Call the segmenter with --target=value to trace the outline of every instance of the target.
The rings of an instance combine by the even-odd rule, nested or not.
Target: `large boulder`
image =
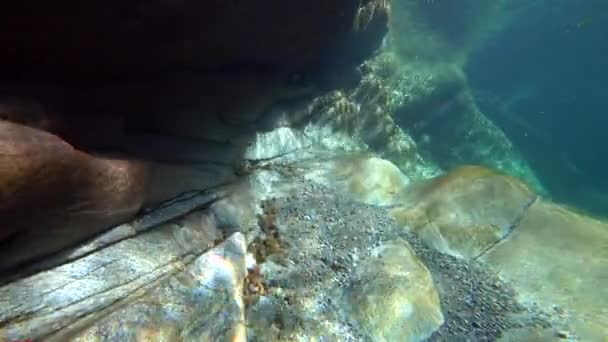
[[[245,274],[245,240],[242,233],[233,233],[237,227],[253,219],[253,205],[248,197],[247,188],[238,188],[235,197],[225,188],[226,195],[219,199],[212,193],[187,194],[128,223],[116,227],[75,248],[20,269],[25,275],[0,286],[0,340],[29,339],[51,341],[97,341],[102,336],[123,341],[159,340],[166,338],[181,340],[222,340],[245,341],[242,296]]]
[[[372,251],[370,256],[359,265],[352,276],[351,285],[342,291],[341,298],[344,302],[342,306],[363,328],[376,341],[422,341],[427,338],[444,323],[439,298],[434,286],[432,277],[425,265],[420,261],[407,242],[402,240],[396,240],[388,242]]]
[[[468,259],[473,259],[509,235],[521,218],[525,211],[536,199],[537,195],[517,179],[479,166],[463,166],[453,170],[448,174],[415,184],[402,190],[396,206],[391,212],[400,223],[406,225],[420,236],[430,245],[443,252]]]
[[[608,318],[607,307],[608,289],[605,285],[608,275],[608,252],[608,223],[585,215],[538,197],[518,180],[485,168],[466,166],[421,184],[417,184],[404,188],[401,203],[392,209],[392,213],[401,224],[418,234],[431,246],[439,250],[462,258],[478,260],[492,267],[503,278],[514,286],[522,303],[536,305],[547,312],[552,312],[570,319],[572,332],[564,332],[565,336],[574,333],[584,340],[600,340],[608,335]]]
[[[132,217],[141,207],[144,201],[147,182],[147,170],[143,163],[127,159],[98,157],[81,152],[58,137],[40,130],[0,120],[0,216],[3,224],[0,230],[0,243],[2,247],[2,257],[0,261],[0,271],[29,259],[41,256],[82,240]]]
[[[507,240],[491,249],[482,257],[483,261],[493,266],[518,289],[522,298],[528,302],[534,302],[543,308],[561,311],[571,319],[573,330],[584,340],[600,340],[608,336],[608,286],[608,223],[576,212],[560,205],[546,201],[539,201],[528,209],[525,215]]]
[[[402,174],[398,167],[386,160],[375,157],[367,158],[354,158],[346,162],[337,163],[334,167],[332,171],[338,178],[346,179],[346,188],[357,198],[366,203],[374,205],[388,205],[393,203],[395,197],[403,187],[405,187],[410,181],[406,176]]]

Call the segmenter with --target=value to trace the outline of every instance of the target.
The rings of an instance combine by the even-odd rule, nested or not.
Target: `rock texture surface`
[[[341,299],[345,301],[343,306],[374,341],[422,341],[426,339],[444,323],[438,295],[429,272],[425,265],[420,261],[406,241],[402,240],[386,241],[383,245],[371,251],[371,255],[360,264],[354,271],[351,281],[351,285],[345,289]]]
[[[386,34],[390,3],[380,0],[245,3],[229,1],[171,3],[147,0],[124,4],[114,1],[77,5],[63,1],[31,8],[20,4],[0,13],[0,41],[9,48],[0,58],[3,93],[23,100],[0,99],[0,245],[0,338],[60,341],[226,340],[237,341],[489,341],[554,337],[597,341],[607,336],[607,224],[546,201],[517,179],[479,166],[465,166],[425,181],[456,164],[472,162],[489,165],[526,179],[533,188],[542,188],[505,136],[478,111],[459,66],[434,61],[428,65],[397,62],[397,56],[386,52],[362,64]],[[33,30],[23,22],[44,27]]]
[[[507,240],[493,248],[482,259],[497,269],[501,275],[515,286],[524,300],[528,302],[535,302],[541,307],[558,311],[569,317],[574,329],[583,340],[600,340],[608,336],[608,289],[605,285],[608,280],[608,223],[582,215],[550,202],[540,201],[532,206]]]
[[[346,179],[346,187],[359,198],[361,198],[365,203],[382,206],[392,204],[395,198],[398,194],[398,190],[403,188],[410,183],[409,179],[401,173],[397,167],[389,161],[375,157],[369,158],[354,158],[351,163],[340,163],[339,161],[331,171],[333,177]]]
[[[386,209],[362,203],[367,197],[360,191],[358,201],[348,191],[356,180],[366,182],[372,173],[382,170],[394,175],[389,163],[363,154],[320,154],[309,160],[306,153],[296,152],[253,166],[248,182],[241,187],[218,188],[215,193],[194,193],[179,197],[156,208],[132,223],[120,226],[76,249],[47,260],[40,268],[34,268],[0,288],[2,337],[86,341],[119,339],[132,342],[148,338],[185,339],[223,339],[263,341],[321,340],[372,341],[391,340],[397,332],[413,341],[427,338],[431,341],[470,339],[489,342],[509,332],[532,331],[536,325],[552,331],[569,331],[559,313],[540,310],[526,301],[518,302],[519,291],[526,288],[513,281],[518,293],[491,272],[492,262],[471,262],[438,252],[394,220]],[[386,310],[386,298],[401,298],[399,311]],[[344,177],[336,177],[334,170],[339,165],[353,170]],[[390,166],[381,169],[354,167],[367,164]],[[482,192],[483,196],[495,196],[494,192]],[[417,186],[399,183],[406,189]],[[491,257],[495,247],[483,257]],[[412,192],[426,196],[430,192]]]
[[[257,177],[260,189],[264,189],[273,209],[271,216],[276,218],[273,224],[281,248],[271,248],[279,253],[259,259],[266,286],[248,312],[250,327],[249,335],[256,341],[310,340],[337,339],[351,341],[379,340],[382,329],[381,324],[369,326],[369,320],[357,319],[357,309],[349,299],[354,300],[352,293],[361,288],[374,289],[382,281],[374,277],[382,269],[384,260],[373,256],[373,251],[392,241],[406,240],[430,272],[445,322],[430,336],[429,341],[473,340],[490,341],[513,329],[526,329],[538,325],[553,332],[564,327],[564,321],[531,307],[527,307],[517,303],[514,292],[488,268],[476,262],[471,263],[439,252],[429,247],[414,234],[404,229],[393,220],[387,211],[378,207],[363,204],[348,193],[348,181],[330,171],[341,164],[343,168],[364,164],[369,155],[321,156],[289,162],[290,155],[274,161],[274,168],[263,171]],[[391,286],[378,290],[385,296],[407,296],[417,292],[407,291],[408,284],[391,282]],[[431,333],[438,324],[439,317],[431,314],[418,321],[420,329],[417,333]],[[417,316],[396,315],[389,317],[388,313],[385,321],[404,319],[404,329],[415,326]],[[253,237],[251,246],[263,246],[255,236],[268,237],[263,228],[253,228],[249,235]],[[405,272],[415,272],[416,267],[407,266],[400,258]],[[357,179],[366,179],[364,168],[352,168],[361,171]],[[429,288],[415,280],[416,285],[416,289]],[[368,303],[372,309],[377,302],[370,299]],[[422,306],[432,311],[433,305]],[[362,266],[372,262],[374,266]],[[366,302],[363,294],[359,299]]]
[[[0,289],[0,337],[7,340],[26,339],[57,341],[73,340],[80,341],[109,340],[139,341],[146,338],[203,339],[217,339],[232,338],[236,341],[244,341],[243,310],[241,297],[243,280],[245,276],[245,239],[240,233],[230,235],[230,224],[239,224],[225,214],[234,212],[234,200],[226,199],[211,203],[208,197],[191,196],[161,208],[135,222],[117,227],[92,241],[53,260],[46,260],[48,270],[40,271],[7,284]],[[247,220],[247,206],[240,206],[240,219]]]
[[[151,0],[125,4],[116,1],[96,2],[83,6],[67,1],[59,1],[52,6],[24,4],[5,8],[0,15],[1,26],[0,42],[11,47],[1,58],[0,149],[4,158],[0,167],[0,217],[4,225],[0,228],[0,242],[3,252],[0,270],[18,266],[23,262],[55,252],[132,218],[141,208],[157,204],[188,191],[206,189],[236,180],[235,170],[266,117],[272,116],[275,106],[284,102],[309,100],[324,89],[337,87],[324,75],[347,75],[379,46],[388,28],[388,4],[384,1],[321,1],[293,4],[274,1],[262,4],[214,1],[204,4],[189,0],[172,4]]]
[[[538,305],[544,311],[553,311],[569,319],[572,331],[585,340],[598,340],[608,335],[606,328],[608,321],[605,286],[601,285],[608,279],[606,246],[608,242],[608,227],[606,223],[577,213],[562,206],[539,198],[518,180],[489,170],[477,167],[463,167],[428,182],[404,188],[404,198],[409,198],[408,202],[397,204],[390,210],[396,219],[436,249],[462,258],[478,260],[492,267],[503,278],[513,285],[522,303]]]
[[[387,14],[380,1],[353,2],[344,0],[307,2],[296,4],[273,1],[262,4],[255,3],[214,1],[210,2],[183,1],[176,3],[148,0],[127,4],[117,1],[93,2],[86,6],[63,0],[52,5],[29,6],[25,4],[3,9],[2,16],[3,29],[0,41],[10,48],[1,60],[4,70],[22,76],[39,77],[43,75],[59,78],[105,78],[126,80],[134,76],[147,77],[160,74],[168,70],[183,71],[195,70],[215,71],[230,67],[253,68],[277,68],[291,71],[326,64],[330,56],[340,51],[339,59],[360,59],[357,53],[369,53],[371,47],[376,46],[387,29]],[[374,16],[367,18],[358,30],[354,30],[353,25],[360,6],[365,7],[369,2]],[[24,22],[30,23],[36,29],[28,29],[23,26]],[[336,46],[335,42],[344,42],[344,46]],[[7,66],[21,66],[17,70]]]
[[[96,157],[77,150],[58,137],[40,130],[0,120],[0,216],[2,220],[0,231],[0,241],[2,252],[0,271],[15,266],[29,259],[42,256],[81,241],[130,218],[139,211],[145,200],[147,185],[147,170],[144,163],[127,159]]]
[[[485,168],[473,166],[465,166],[456,169],[445,175],[403,189],[392,213],[402,224],[407,225],[430,245],[443,252],[468,259],[478,258],[490,248],[507,237],[519,223],[526,211],[536,200],[537,196],[518,180]]]

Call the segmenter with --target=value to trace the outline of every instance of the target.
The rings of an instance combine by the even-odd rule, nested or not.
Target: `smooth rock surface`
[[[78,341],[90,341],[119,339],[125,341],[139,341],[142,335],[150,335],[156,338],[164,334],[178,338],[226,338],[226,332],[243,340],[241,288],[245,272],[244,263],[245,247],[242,235],[234,235],[223,244],[198,258],[195,248],[199,250],[213,246],[213,232],[206,233],[194,227],[182,227],[171,225],[142,238],[125,241],[73,263],[31,277],[1,288],[2,307],[0,336],[7,339],[43,339],[49,341],[63,341],[67,338]],[[201,241],[200,234],[212,234]],[[14,318],[25,316],[29,318],[18,320]],[[154,254],[148,251],[154,245]]]
[[[430,181],[404,188],[402,206],[391,209],[392,213],[400,223],[417,234],[432,247],[459,257],[478,260],[490,266],[517,291],[519,299],[524,305],[536,305],[542,310],[555,313],[568,319],[571,325],[572,333],[584,340],[600,340],[608,336],[608,301],[608,286],[608,223],[575,212],[565,207],[539,198],[520,182],[513,178],[480,167],[462,167]]]
[[[509,235],[527,209],[536,199],[537,195],[516,179],[483,167],[471,166],[464,166],[454,170],[447,174],[403,188],[392,212],[397,221],[407,226],[430,245],[443,252],[467,259],[477,258],[489,248]]]
[[[234,337],[237,342],[244,339],[243,310],[241,298],[243,281],[245,274],[245,242],[243,234],[235,233],[218,245],[238,225],[253,218],[252,204],[247,201],[247,189],[239,189],[240,200],[226,194],[220,198],[203,194],[192,194],[163,205],[141,218],[113,229],[84,245],[57,256],[57,261],[45,260],[47,264],[33,274],[0,286],[0,338],[13,339],[26,338],[62,341],[74,339],[84,341],[113,340],[140,341],[145,335],[155,339],[162,336],[183,339],[221,339]],[[232,214],[238,214],[238,220],[233,219]]]
[[[348,180],[334,175],[332,171],[340,165],[346,167],[358,159],[363,162],[371,156],[358,154],[323,154],[289,163],[291,157],[285,156],[264,166],[264,170],[254,173],[256,187],[261,199],[267,199],[264,208],[273,208],[270,218],[280,242],[277,255],[266,256],[259,264],[266,291],[248,307],[247,319],[249,323],[248,336],[252,341],[312,341],[316,340],[363,341],[374,340],[364,322],[354,312],[355,308],[344,294],[349,289],[375,285],[373,276],[381,266],[381,260],[370,256],[373,250],[389,241],[407,241],[419,259],[431,273],[434,287],[439,298],[444,322],[430,337],[428,341],[494,341],[506,330],[540,326],[553,330],[552,325],[562,328],[564,323],[532,308],[528,308],[517,303],[513,290],[498,278],[493,270],[477,262],[472,263],[437,251],[429,247],[411,232],[404,229],[392,219],[388,211],[379,207],[365,204],[350,192],[346,186]],[[261,226],[249,228],[248,239],[255,252],[260,240],[269,235]],[[405,329],[416,322],[416,316],[387,315],[385,321],[402,319]],[[407,296],[406,285],[390,283],[387,290],[395,296]],[[374,267],[365,267],[370,273],[355,277],[363,260],[379,261]],[[430,318],[428,327],[438,323]],[[368,280],[364,283],[359,281],[361,277]],[[376,301],[370,300],[370,307]]]
[[[103,340],[140,341],[157,341],[161,340],[180,341],[218,341],[225,340],[239,342],[246,342],[244,310],[242,300],[242,284],[246,273],[245,264],[245,242],[242,234],[237,233],[220,245],[178,269],[176,273],[166,279],[153,289],[135,298],[127,304],[100,320],[95,321],[93,326],[76,335],[72,341],[96,341],[103,335]],[[57,341],[65,337],[64,333],[59,333]]]
[[[410,181],[394,164],[389,161],[375,157],[351,159],[351,162],[346,161],[338,163],[331,172],[339,179],[342,178],[346,179],[347,187],[350,193],[367,204],[383,206],[394,203],[396,197],[401,189],[408,185]]]
[[[444,323],[438,296],[431,275],[426,267],[415,254],[408,243],[403,240],[391,240],[373,250],[370,256],[359,265],[352,276],[351,285],[343,290],[342,299],[345,303],[341,306],[352,315],[374,341],[422,341],[427,338]]]
[[[129,159],[93,156],[77,150],[57,136],[32,128],[0,120],[0,216],[2,223],[0,230],[0,244],[2,251],[0,262],[0,272],[33,258],[43,256],[75,243],[131,218],[144,204],[148,182],[148,175],[145,163]]]
[[[608,223],[582,215],[550,202],[540,201],[529,208],[525,216],[507,240],[490,250],[482,259],[499,271],[502,276],[515,286],[524,302],[535,302],[542,308],[551,310],[555,308],[564,312],[572,323],[575,332],[584,340],[597,341],[608,338]]]

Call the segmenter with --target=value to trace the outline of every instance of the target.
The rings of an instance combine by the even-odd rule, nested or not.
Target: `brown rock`
[[[29,259],[47,254],[74,243],[130,218],[139,210],[144,199],[146,186],[146,168],[144,164],[127,159],[94,157],[77,150],[57,136],[36,129],[0,120],[0,223],[0,242],[2,253],[0,264],[1,270]]]
[[[462,166],[442,176],[407,187],[402,192],[399,206],[392,211],[397,221],[411,228],[428,243],[443,252],[468,259],[478,256],[495,243],[507,236],[530,204],[536,199],[536,195],[517,179],[483,167],[475,166]]]

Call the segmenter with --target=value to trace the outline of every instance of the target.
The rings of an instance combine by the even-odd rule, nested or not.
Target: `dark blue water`
[[[467,70],[471,87],[475,89],[477,98],[483,112],[503,129],[524,155],[555,200],[569,204],[598,215],[608,216],[608,0],[548,0],[544,1],[512,0],[508,2],[507,26],[485,43],[468,61]]]

